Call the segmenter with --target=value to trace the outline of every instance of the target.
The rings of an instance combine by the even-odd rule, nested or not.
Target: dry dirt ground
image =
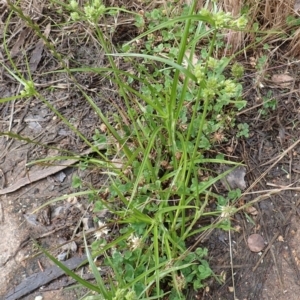
[[[27,163],[37,159],[69,153],[81,154],[87,149],[80,139],[56,117],[46,105],[37,99],[32,98],[25,101],[12,101],[0,104],[0,133],[10,132],[32,140],[35,144],[6,135],[0,136],[0,228],[1,232],[0,247],[0,299],[9,299],[8,292],[34,273],[41,272],[53,265],[42,255],[36,256],[38,250],[32,241],[34,239],[47,248],[71,239],[74,229],[80,220],[82,209],[89,211],[86,198],[68,199],[52,204],[52,212],[58,206],[75,207],[68,215],[67,230],[56,231],[57,227],[41,219],[37,225],[27,217],[35,209],[53,198],[79,191],[72,188],[72,175],[77,174],[88,184],[98,185],[104,180],[94,171],[81,171],[77,168],[67,167],[39,180],[31,180],[41,170],[48,170],[51,166],[39,164],[27,168]],[[233,299],[229,244],[232,244],[233,265],[236,295],[238,300],[275,299],[299,299],[300,262],[299,201],[299,190],[291,189],[275,193],[253,205],[252,210],[239,212],[231,222],[240,229],[233,233],[230,241],[227,233],[215,231],[204,244],[210,250],[210,264],[217,275],[223,274],[224,284],[208,281],[209,289],[191,294],[190,299]],[[290,186],[297,188],[300,174],[300,146],[295,144],[299,139],[300,106],[299,99],[299,63],[283,58],[283,50],[268,58],[275,63],[267,70],[266,79],[275,74],[288,74],[296,80],[286,86],[259,78],[265,87],[259,87],[257,74],[254,68],[243,62],[248,70],[244,79],[245,97],[248,101],[247,108],[238,115],[239,120],[249,124],[250,137],[237,142],[233,139],[221,146],[225,153],[230,146],[231,155],[244,161],[247,168],[246,180],[251,189],[237,205],[241,205],[255,198],[260,191]],[[42,95],[89,140],[101,123],[87,103],[80,95],[67,75],[53,72],[46,76],[41,74],[47,71],[59,70],[61,66],[47,48],[42,48],[41,57],[37,65],[32,64],[32,77]],[[106,62],[101,50],[91,39],[87,43],[85,33],[74,27],[77,35],[61,36],[55,31],[50,34],[60,38],[58,51],[69,58],[69,66],[105,66]],[[88,90],[99,107],[109,116],[113,107],[122,107],[122,102],[117,96],[112,83],[96,74],[74,73],[77,82]],[[25,52],[30,61],[39,39],[19,18],[12,18],[13,28],[20,28],[8,43],[8,48],[20,70],[26,77]],[[32,299],[40,294],[45,299],[78,299],[84,294],[84,290],[76,289],[63,292],[62,287],[68,284],[61,277],[52,281],[52,286],[46,285],[19,299]],[[21,86],[2,66],[1,70],[0,99],[18,94]],[[247,246],[247,237],[253,233],[260,233],[264,238],[267,247],[261,254],[252,253]],[[261,115],[262,101],[269,91],[278,104],[275,110],[268,109],[266,115]],[[2,45],[0,49],[1,62],[8,67],[9,62]],[[12,192],[2,192],[14,184],[20,187]],[[71,257],[80,257],[82,250],[80,245]],[[23,186],[18,181],[23,178],[30,180]],[[281,154],[283,158],[272,166],[275,161]],[[3,11],[2,22],[8,17]],[[87,274],[89,270],[83,269],[83,273]],[[263,174],[259,182],[254,182]]]

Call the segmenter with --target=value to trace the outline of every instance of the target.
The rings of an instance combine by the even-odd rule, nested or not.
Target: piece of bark
[[[3,189],[4,190],[0,190],[0,195],[11,193],[27,185],[37,181],[43,179],[60,171],[74,164],[80,160],[78,159],[70,159],[70,160],[63,163],[66,165],[54,166],[36,171],[32,171],[28,172],[26,176],[16,181],[15,183],[8,187]]]
[[[53,266],[44,270],[44,272],[35,273],[28,277],[22,282],[17,286],[11,290],[7,293],[4,299],[7,300],[15,300],[28,294],[32,292],[40,287],[45,285],[57,278],[65,274],[64,271],[57,266]],[[86,255],[81,257],[74,257],[62,263],[71,270],[73,270],[78,266],[86,259]]]
[[[59,162],[58,161],[59,165],[55,166],[52,166],[41,170],[33,171],[29,171],[26,175],[26,176],[18,180],[10,186],[6,188],[0,190],[0,195],[4,195],[10,193],[11,193],[27,185],[45,178],[49,176],[57,173],[67,168],[80,161],[80,156],[88,155],[96,151],[93,149],[89,149],[81,153],[78,157],[78,158],[66,160]],[[99,151],[107,148],[107,144],[103,144],[98,146]]]
[[[43,293],[47,291],[49,291],[58,290],[62,288],[67,287],[73,284],[76,284],[76,280],[75,280],[68,276],[63,276],[59,279],[61,280],[56,280],[52,282],[40,291]],[[95,279],[95,278],[94,274],[90,273],[86,274],[83,274],[81,277],[85,280],[91,280]]]

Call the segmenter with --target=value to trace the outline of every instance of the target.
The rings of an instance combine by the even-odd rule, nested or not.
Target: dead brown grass
[[[290,41],[289,52],[287,54],[295,57],[299,57],[300,55],[300,28],[294,32],[291,42]]]
[[[241,13],[242,8],[249,7],[249,23],[246,32],[241,32],[229,31],[225,32],[225,37],[227,45],[225,49],[225,55],[234,53],[239,50],[243,49],[247,45],[254,43],[257,36],[255,33],[251,33],[250,31],[255,23],[259,25],[259,30],[267,33],[262,39],[261,44],[266,43],[272,44],[273,42],[278,40],[278,36],[285,32],[288,36],[293,29],[286,22],[287,17],[296,15],[294,8],[295,4],[295,0],[280,0],[276,1],[272,0],[259,1],[255,0],[248,0],[244,1],[238,0],[220,0],[219,5],[224,11],[229,12],[237,18]],[[294,57],[300,55],[300,30],[297,30],[292,36],[287,38],[288,45],[287,52]]]
[[[248,19],[248,25],[244,33],[231,30],[224,31],[224,35],[226,46],[222,55],[229,55],[233,54],[249,45],[252,45],[252,49],[255,49],[254,43],[257,43],[257,37],[259,36],[261,40],[257,47],[266,43],[271,45],[286,42],[287,47],[286,52],[292,56],[300,56],[300,31],[287,24],[287,17],[297,15],[297,2],[299,2],[298,6],[300,7],[300,0],[267,0],[263,1],[255,0],[219,0],[218,6],[226,12],[230,12],[235,17],[240,17],[242,10],[247,11]],[[212,10],[212,2],[209,0],[198,0],[197,3],[196,10],[199,10],[204,7]],[[258,35],[256,32],[251,32],[254,24],[258,24],[259,31],[262,33]],[[187,4],[191,4],[192,0],[180,0],[179,5]],[[283,33],[287,36],[286,41],[282,40]]]
[[[261,38],[260,45],[267,43],[271,45],[277,43],[279,40],[282,44],[282,34],[287,35],[286,42],[287,47],[286,50],[291,56],[296,56],[300,55],[300,30],[297,30],[291,35],[293,28],[287,24],[286,20],[288,16],[296,15],[295,8],[295,0],[267,0],[263,1],[257,0],[219,0],[218,5],[221,8],[226,12],[230,12],[235,17],[240,17],[242,9],[246,10],[248,9],[249,20],[247,29],[243,32],[238,32],[230,30],[224,31],[224,36],[226,44],[223,55],[230,55],[245,48],[248,45],[255,43],[258,36],[256,32],[250,32],[254,24],[258,24],[259,31],[267,33],[266,34],[262,33]],[[168,1],[164,0],[160,0],[152,1],[146,4],[141,0],[133,0],[127,1],[119,0],[117,4],[123,3],[125,8],[138,8],[147,11],[151,10],[158,6],[167,6]],[[210,0],[197,0],[196,10],[199,10],[204,7],[211,8],[212,4]],[[178,3],[178,8],[185,4],[191,4],[193,0],[180,0]],[[107,4],[114,5],[116,4],[116,0],[106,0]]]

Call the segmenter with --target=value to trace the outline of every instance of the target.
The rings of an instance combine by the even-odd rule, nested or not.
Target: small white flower
[[[128,239],[129,240],[127,240],[131,250],[134,250],[138,248],[138,246],[139,248],[141,244],[141,240],[138,236],[137,238],[134,234],[131,234]]]
[[[97,230],[94,234],[95,238],[98,239],[105,237],[109,232],[110,230],[106,227],[106,223],[99,220],[98,222],[99,230]]]
[[[234,213],[235,209],[234,207],[228,206],[222,206],[221,209],[222,212],[221,215],[222,218],[227,218],[229,217]]]

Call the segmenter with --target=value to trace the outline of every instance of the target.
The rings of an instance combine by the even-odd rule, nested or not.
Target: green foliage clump
[[[105,53],[109,67],[71,70],[78,72],[95,72],[110,79],[114,84],[126,108],[113,116],[113,125],[98,107],[85,89],[77,87],[104,124],[105,134],[96,129],[91,142],[87,140],[76,128],[48,103],[49,107],[97,153],[100,158],[86,157],[81,159],[80,168],[86,169],[90,162],[101,167],[101,172],[108,176],[108,184],[100,189],[86,192],[94,206],[94,214],[106,208],[114,217],[104,222],[97,218],[99,229],[94,234],[95,241],[88,246],[85,239],[86,251],[89,263],[96,280],[96,284],[89,283],[70,271],[66,272],[92,291],[85,299],[131,300],[136,299],[184,299],[184,295],[189,288],[197,289],[205,287],[205,280],[213,274],[207,261],[208,251],[203,246],[192,250],[188,246],[190,240],[196,241],[198,235],[211,228],[230,229],[230,216],[236,211],[232,204],[240,195],[238,190],[232,191],[226,196],[214,195],[212,186],[227,174],[218,174],[210,168],[211,164],[229,164],[224,158],[207,151],[226,140],[229,131],[234,130],[238,136],[248,136],[248,124],[235,124],[235,113],[247,104],[242,98],[242,86],[240,82],[244,71],[241,65],[235,63],[230,67],[232,58],[218,58],[215,51],[222,43],[219,39],[220,29],[226,28],[242,30],[247,22],[243,16],[235,19],[230,14],[219,11],[212,12],[204,8],[195,14],[196,1],[182,9],[175,9],[173,1],[165,7],[146,12],[144,17],[135,13],[137,27],[145,27],[142,34],[116,51],[105,34],[111,30],[102,30],[98,22],[107,17],[116,16],[118,12],[129,12],[122,8],[108,8],[99,0],[88,1],[81,8],[77,1],[71,0],[67,6],[71,22],[80,22],[86,25]],[[24,90],[21,96],[37,95],[33,83],[24,83]],[[100,258],[103,266],[110,268],[105,278],[101,275],[95,262],[96,258]],[[120,70],[116,64],[115,57],[121,58],[131,66],[131,70]],[[218,222],[199,227],[199,219],[220,217]],[[75,175],[71,181],[74,188],[83,188],[83,181]],[[214,200],[218,207],[213,211],[207,207]],[[64,266],[49,255],[54,262],[65,270]]]

